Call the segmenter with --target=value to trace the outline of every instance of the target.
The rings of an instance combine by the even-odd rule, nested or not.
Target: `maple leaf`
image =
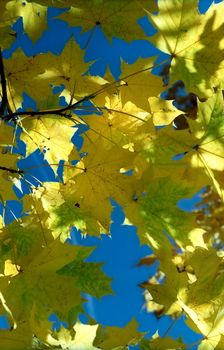
[[[109,150],[102,149],[102,140],[100,136],[94,144],[86,141],[83,148],[88,154],[79,162],[74,166],[70,168],[67,168],[64,174],[64,180],[65,184],[61,188],[62,195],[68,198],[71,198],[79,203],[81,211],[88,217],[89,212],[93,218],[100,223],[107,233],[109,229],[111,207],[110,200],[112,198],[122,204],[130,202],[134,191],[133,187],[134,181],[133,177],[125,175],[125,170],[122,173],[122,169],[130,170],[131,167],[133,156],[131,152],[120,147],[115,146]]]
[[[73,338],[70,333],[67,329],[63,328],[53,336],[49,336],[48,339],[49,344],[53,345],[58,347],[59,345],[62,349],[81,350],[100,350],[100,349],[93,346],[93,342],[96,335],[96,330],[97,332],[98,325],[86,325],[79,322],[74,325],[75,336]]]
[[[0,330],[1,344],[6,350],[22,350],[25,348],[29,348],[32,343],[32,339],[33,335],[28,323],[24,320],[23,319],[23,324],[17,327],[16,329],[12,330]]]
[[[86,212],[83,212],[80,206],[81,203],[77,202],[70,194],[62,193],[60,183],[45,183],[45,185],[39,189],[33,190],[33,196],[25,197],[24,202],[24,208],[29,212],[30,210],[39,217],[39,221],[41,224],[42,233],[48,235],[48,230],[54,239],[59,238],[64,243],[70,236],[70,229],[74,226],[81,230],[83,234],[90,232],[96,232],[100,234],[99,228],[96,225],[96,220],[91,215],[88,217]]]
[[[129,148],[129,144],[133,141],[133,137],[136,133],[139,127],[147,121],[148,117],[150,117],[148,113],[137,107],[131,102],[127,102],[123,107],[119,98],[115,100],[109,97],[106,97],[105,106],[99,107],[97,106],[98,110],[102,110],[103,114],[99,116],[92,115],[88,116],[85,116],[84,120],[90,129],[85,134],[91,142],[95,142],[100,137],[105,148],[109,150],[109,149],[114,147],[114,145],[121,146],[124,148]]]
[[[77,321],[78,314],[83,312],[83,292],[100,297],[111,292],[109,278],[103,274],[101,263],[85,261],[93,249],[79,246],[71,247],[66,242],[74,225],[83,234],[110,233],[112,199],[124,208],[126,223],[136,224],[141,242],[147,243],[154,251],[137,265],[158,261],[159,268],[155,275],[141,285],[145,289],[147,311],[161,317],[166,313],[175,318],[182,313],[187,317],[186,322],[193,331],[202,333],[202,337],[198,342],[198,350],[222,349],[224,344],[223,297],[223,234],[222,219],[224,190],[223,177],[224,166],[223,81],[223,3],[211,5],[206,14],[199,14],[197,0],[159,0],[157,4],[144,0],[119,1],[99,0],[84,1],[46,0],[27,1],[15,0],[2,0],[0,4],[1,19],[0,32],[1,49],[8,47],[17,35],[13,31],[20,17],[25,33],[35,42],[47,27],[48,6],[57,8],[55,17],[65,20],[69,25],[82,27],[88,40],[83,51],[71,36],[60,54],[42,53],[27,57],[15,42],[11,56],[8,51],[0,52],[1,107],[0,138],[0,196],[2,215],[0,219],[0,312],[7,315],[12,330],[0,331],[1,345],[6,349],[42,348],[52,346],[74,349],[120,349],[139,342],[142,349],[186,348],[180,339],[176,341],[168,337],[161,338],[158,332],[150,339],[142,339],[144,334],[137,331],[137,323],[133,320],[124,328],[95,325],[84,325]],[[154,63],[155,58],[141,58],[131,65],[122,61],[120,79],[116,80],[107,71],[104,78],[90,75],[87,48],[99,26],[113,45],[115,36],[128,40],[145,38],[138,20],[147,13],[158,32],[149,39],[159,49],[170,56],[163,61]],[[201,203],[203,207],[196,212],[187,212],[178,208],[179,200],[190,196],[208,184],[216,192]],[[18,160],[33,153],[38,149],[44,154],[37,165],[30,164],[30,168],[38,170],[30,182],[27,166],[22,172],[17,164]],[[68,323],[68,329],[52,332],[48,316],[53,312]],[[48,163],[54,171],[54,179],[38,177]],[[179,98],[184,87],[190,92],[185,99]],[[174,85],[164,94],[164,81]],[[153,73],[162,66],[161,78]],[[26,98],[30,98],[30,106],[26,106]],[[22,207],[19,215],[16,207]]]
[[[183,80],[188,90],[194,92],[200,96],[211,96],[213,92],[213,86],[220,86],[223,82],[222,72],[223,66],[223,20],[222,16],[223,8],[223,3],[215,4],[209,8],[205,15],[200,15],[198,11],[198,0],[177,0],[173,1],[167,0],[161,0],[158,2],[159,14],[149,14],[149,18],[158,30],[158,32],[151,40],[159,49],[171,55],[170,84],[179,80]],[[206,48],[209,47],[209,55]]]
[[[215,177],[215,171],[221,171],[224,169],[223,156],[222,157],[224,144],[223,141],[223,98],[220,90],[218,92],[211,97],[204,103],[199,103],[198,117],[195,123],[191,123],[191,129],[195,136],[195,143],[192,147],[193,151],[194,151],[192,156],[191,161],[193,167],[203,167],[212,182],[214,187],[222,198],[222,193],[219,185]]]
[[[147,340],[149,339],[144,339],[140,342],[139,347],[140,345],[140,350],[165,350],[170,349],[175,350],[179,349],[183,350],[187,348],[185,346],[179,339],[177,340],[172,339],[174,338],[168,337],[162,338],[157,335],[157,337],[154,337],[153,335],[153,339]]]
[[[116,36],[126,40],[133,40],[142,36],[143,32],[141,28],[137,25],[137,20],[145,15],[145,8],[152,11],[156,10],[156,5],[154,1],[149,4],[147,0],[133,0],[129,1],[125,0],[121,1],[116,0],[112,3],[108,0],[92,0],[88,2],[84,2],[80,0],[76,0],[75,6],[72,2],[68,5],[72,5],[68,12],[63,13],[60,17],[72,26],[81,26],[84,31],[95,30],[97,26],[101,27],[103,31],[109,39]]]
[[[121,92],[121,100],[123,104],[129,101],[133,102],[137,106],[142,109],[146,111],[150,111],[149,108],[148,98],[152,96],[156,96],[162,92],[162,83],[161,78],[151,73],[150,71],[153,66],[153,58],[149,59],[138,59],[138,61],[131,65],[122,63],[122,74],[121,78],[123,83],[120,88]]]
[[[197,119],[189,121],[189,130],[176,130],[170,126],[158,131],[156,137],[152,137],[150,141],[144,145],[142,155],[147,158],[149,163],[153,165],[152,169],[156,177],[162,177],[170,174],[170,168],[175,168],[179,170],[174,173],[174,177],[178,176],[179,179],[192,182],[196,179],[198,180],[194,185],[196,191],[211,183],[222,199],[222,185],[218,183],[219,177],[215,174],[223,170],[223,158],[222,154],[223,150],[223,98],[220,91],[219,91],[211,97],[205,102],[198,103],[198,110]],[[179,159],[178,155],[182,156]]]
[[[27,57],[20,49],[13,53],[11,59],[4,59],[4,65],[5,75],[7,83],[7,95],[11,109],[14,110],[21,107],[23,99],[23,94],[24,92],[31,97],[38,103],[43,100],[43,96],[50,95],[51,91],[51,87],[45,83],[41,77],[41,75],[45,70],[44,65],[41,64],[40,56]]]
[[[149,100],[150,112],[151,116],[152,114],[154,125],[159,126],[163,126],[172,123],[175,118],[180,115],[180,110],[177,109],[172,103],[172,101],[168,101],[164,100],[154,97],[149,97],[148,102]]]
[[[9,48],[14,40],[15,40],[16,34],[12,29],[12,21],[13,23],[15,19],[11,16],[10,12],[7,11],[8,0],[2,0],[0,3],[1,22],[0,25],[0,36],[1,48],[4,49]]]
[[[142,335],[143,334],[137,331],[138,326],[137,321],[133,319],[133,320],[126,325],[126,326],[121,328],[117,327],[98,327],[95,339],[93,344],[100,348],[101,349],[105,350],[109,350],[113,348],[121,348],[125,346],[132,345],[136,344]]]
[[[81,98],[91,94],[99,89],[101,85],[105,83],[105,80],[101,78],[96,76],[92,76],[85,74],[88,70],[90,64],[84,63],[84,51],[80,49],[79,45],[75,42],[73,36],[66,44],[61,54],[56,56],[50,53],[44,54],[38,56],[38,61],[41,66],[44,67],[44,72],[39,77],[41,81],[43,81],[46,87],[51,85],[56,86],[63,85],[65,89],[60,96],[64,96],[69,104],[71,100],[74,100]]]
[[[20,138],[25,142],[26,146],[26,157],[32,153],[38,148],[44,153],[44,157],[50,164],[55,165],[59,164],[60,160],[68,160],[69,155],[73,149],[73,145],[71,139],[74,133],[75,129],[73,127],[75,123],[68,119],[63,120],[65,119],[57,115],[50,115],[48,116],[40,116],[24,117],[20,119],[20,123],[22,130]],[[79,158],[78,152],[76,157]]]
[[[69,266],[62,269],[68,262],[73,261],[73,267],[82,262],[80,261],[88,256],[92,248],[87,248],[71,246],[61,243],[58,239],[44,247],[41,246],[30,254],[16,259],[16,263],[19,273],[14,276],[0,277],[2,281],[2,292],[5,297],[7,303],[11,304],[11,301],[14,300],[14,304],[11,310],[15,321],[21,317],[21,312],[27,319],[31,318],[31,312],[35,306],[35,319],[40,322],[48,317],[51,312],[56,312],[61,318],[68,319],[69,315],[69,311],[73,308],[77,312],[81,311],[81,306],[82,300],[79,287],[88,282],[91,269],[91,263],[83,263],[82,274],[78,277],[68,273]],[[102,290],[95,288],[96,294],[108,292],[109,288],[105,288],[106,284],[102,284]],[[63,294],[63,308],[60,304],[60,299]],[[100,268],[99,264],[93,268],[95,272]],[[73,310],[73,318],[77,317]],[[103,278],[102,272],[98,274]],[[85,264],[89,265],[85,268]],[[76,255],[76,260],[73,259]]]
[[[96,263],[92,262],[90,263],[82,261],[86,258],[87,253],[81,251],[77,254],[77,258],[57,271],[58,274],[65,276],[72,276],[74,279],[78,288],[84,293],[93,294],[98,298],[103,297],[101,296],[111,293],[110,283],[109,285],[110,279],[106,277],[100,268],[102,267],[102,263]],[[97,284],[95,283],[97,278]]]
[[[125,208],[125,212],[130,221],[137,225],[140,231],[143,235],[142,239],[145,239],[148,233],[156,242],[159,246],[163,246],[167,239],[166,234],[171,235],[181,246],[189,242],[188,233],[195,227],[195,223],[193,215],[187,213],[178,208],[177,205],[178,201],[182,198],[190,195],[192,189],[179,184],[178,185],[167,177],[154,181],[146,187],[143,195],[139,195],[136,201],[133,201],[129,207]]]
[[[38,2],[39,1],[30,3],[26,1],[17,0],[7,1],[6,7],[7,11],[7,15],[15,21],[20,17],[22,17],[24,29],[33,41],[35,41],[39,38],[41,34],[47,27],[47,7],[39,5]]]
[[[157,251],[157,255],[159,259],[160,263],[160,269],[165,275],[165,280],[161,284],[157,281],[154,283],[150,281],[145,284],[153,299],[156,303],[164,306],[163,310],[166,314],[173,315],[177,315],[181,313],[181,308],[177,302],[178,298],[180,295],[185,298],[187,286],[188,286],[188,279],[186,271],[178,271],[178,267],[172,259],[172,251],[167,243],[166,250],[164,247]]]

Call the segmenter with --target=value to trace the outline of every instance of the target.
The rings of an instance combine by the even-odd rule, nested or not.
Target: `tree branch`
[[[2,51],[0,47],[0,75],[1,79],[2,95],[2,99],[0,109],[0,116],[3,116],[4,114],[5,108],[6,108],[8,103],[7,94],[7,90],[5,74],[3,60],[2,55]]]
[[[64,112],[73,110],[79,106],[82,102],[89,101],[108,89],[119,84],[117,87],[119,87],[125,85],[123,82],[126,79],[149,70],[157,67],[161,65],[166,62],[169,59],[165,59],[165,60],[157,64],[155,64],[149,67],[145,68],[133,73],[126,76],[122,77],[103,87],[93,93],[82,98],[78,101],[72,104],[70,103],[65,107],[56,109],[37,111],[32,111],[10,112],[2,118],[6,122],[7,122],[11,120],[15,120],[15,117],[20,116],[24,116],[29,115],[27,116],[46,115],[52,115],[54,114],[63,116],[61,117],[66,117],[66,114]],[[6,102],[7,100],[7,94],[6,96]],[[3,68],[3,73],[4,71],[4,66]]]
[[[45,110],[39,111],[26,111],[16,112],[10,113],[4,116],[3,120],[6,122],[11,120],[18,116],[23,116],[30,115],[28,116],[45,115],[54,115],[52,114],[60,115],[64,117],[66,117],[67,116],[63,113],[69,110],[75,109],[76,106],[85,101],[87,101],[95,96],[96,95],[92,94],[81,99],[73,104],[70,104],[65,107],[56,109]]]
[[[4,166],[0,166],[0,170],[8,171],[9,172],[13,174],[16,174],[14,173],[19,174],[20,174],[20,175],[24,173],[24,171],[23,170],[19,170],[5,167]]]

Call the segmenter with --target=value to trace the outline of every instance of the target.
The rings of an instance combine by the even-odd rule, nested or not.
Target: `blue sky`
[[[137,227],[122,225],[125,217],[119,204],[113,202],[112,223],[110,231],[111,237],[103,234],[101,238],[89,237],[83,239],[78,231],[74,228],[71,233],[71,243],[97,247],[87,261],[104,262],[103,269],[112,279],[112,287],[114,295],[102,297],[101,299],[94,298],[89,295],[84,295],[85,299],[84,308],[87,314],[101,324],[123,326],[133,318],[137,319],[140,331],[148,332],[148,338],[158,329],[162,337],[173,321],[167,316],[158,319],[152,314],[147,313],[144,307],[143,291],[138,285],[154,274],[158,266],[158,262],[154,263],[150,268],[145,266],[137,267],[138,261],[144,256],[152,252],[148,246],[141,246],[137,234]],[[127,43],[115,38],[109,43],[99,28],[97,28],[89,45],[86,54],[86,61],[96,60],[89,71],[93,74],[103,75],[108,64],[116,79],[120,73],[120,59],[132,64],[138,57],[150,57],[161,53],[148,42],[138,41]],[[83,49],[88,39],[89,33],[81,34],[81,28],[69,28],[65,22],[54,18],[54,15],[60,10],[48,9],[49,27],[34,46],[29,38],[22,31],[22,21],[18,20],[14,27],[18,32],[17,38],[11,49],[4,52],[4,57],[10,57],[11,53],[20,46],[27,55],[50,51],[58,55],[72,34]],[[185,324],[182,316],[170,330],[169,335],[175,338],[181,335],[187,344],[196,341],[202,336],[192,332]],[[182,199],[179,203],[179,207],[183,210],[191,211],[193,207],[200,199],[200,194],[196,194],[192,199]],[[42,155],[37,151],[26,160],[20,163],[21,168],[40,161]],[[49,167],[43,167],[38,174],[38,179],[43,180],[47,178],[54,179],[54,174]],[[139,22],[143,27],[146,33],[150,35],[156,32],[144,17]],[[201,12],[205,12],[212,1],[203,0],[198,3]],[[12,206],[18,217],[22,209],[20,205],[13,202]],[[23,109],[34,102],[25,96]],[[2,315],[0,321],[0,326],[5,329],[8,324]],[[82,322],[88,321],[86,315],[79,315]],[[57,319],[52,317],[53,324],[58,325]],[[33,181],[32,172],[28,176]],[[8,219],[12,219],[8,211]]]

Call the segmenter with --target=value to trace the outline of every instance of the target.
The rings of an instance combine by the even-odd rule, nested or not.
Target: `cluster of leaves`
[[[132,321],[126,328],[102,327],[93,323],[86,326],[75,320],[82,309],[82,291],[98,297],[110,293],[110,280],[103,274],[100,264],[84,262],[91,252],[91,248],[67,245],[66,241],[73,226],[81,230],[82,234],[99,235],[110,231],[111,199],[123,206],[127,222],[137,226],[140,240],[154,249],[154,254],[141,263],[150,264],[159,259],[159,270],[155,276],[142,285],[148,292],[147,309],[160,316],[167,314],[175,319],[184,314],[190,327],[204,336],[198,343],[198,349],[224,349],[223,286],[223,225],[222,221],[224,190],[223,172],[224,168],[224,131],[223,72],[224,58],[223,19],[224,3],[213,4],[205,14],[198,13],[198,0],[159,0],[158,4],[148,0],[93,0],[89,1],[51,0],[24,1],[18,0],[1,0],[0,5],[1,17],[0,32],[1,121],[0,126],[0,196],[2,208],[0,243],[0,309],[7,317],[12,329],[0,332],[0,343],[3,349],[23,349],[33,347],[84,349],[124,349],[129,344],[139,343],[142,349],[185,349],[185,343],[156,335],[150,340],[143,339],[144,334],[138,332],[136,323]],[[162,63],[155,57],[139,59],[133,64],[121,63],[121,77],[117,80],[107,71],[104,77],[91,76],[88,71],[90,64],[84,62],[85,51],[81,49],[72,36],[59,56],[46,52],[28,58],[19,48],[7,60],[2,53],[15,40],[16,34],[11,27],[22,16],[24,32],[35,42],[47,27],[47,10],[49,5],[63,9],[58,16],[72,26],[81,26],[84,32],[90,31],[89,42],[97,26],[110,39],[115,36],[125,40],[142,39],[148,40],[167,56]],[[210,187],[202,209],[196,213],[187,213],[177,207],[178,200],[189,197],[205,186]],[[54,311],[69,327],[53,334],[47,317]],[[154,36],[147,37],[136,21],[146,15],[157,31]],[[42,156],[36,165],[24,166],[23,159],[31,157],[37,150]],[[50,167],[55,179],[38,179],[38,170]],[[12,200],[21,201],[24,211],[19,218],[10,206]],[[24,93],[35,101],[35,108],[23,109]],[[185,87],[189,94],[182,98],[178,92],[178,87]],[[151,73],[155,67],[160,67],[162,77]],[[74,140],[82,135],[82,145],[77,145]],[[61,87],[59,94],[53,93],[54,87]],[[160,96],[167,88],[166,99]],[[22,141],[26,152],[20,149]],[[15,218],[9,221],[9,214]]]

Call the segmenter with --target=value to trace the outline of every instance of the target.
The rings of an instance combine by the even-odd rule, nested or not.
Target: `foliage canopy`
[[[0,331],[0,344],[3,349],[55,348],[97,350],[127,349],[128,345],[138,343],[141,349],[184,349],[191,346],[167,336],[159,337],[157,333],[148,341],[138,329],[137,322],[133,320],[124,328],[99,326],[91,319],[89,325],[80,323],[77,316],[82,312],[83,292],[98,297],[112,293],[109,278],[101,271],[102,264],[85,261],[93,248],[69,245],[70,230],[74,226],[85,235],[110,234],[112,200],[122,205],[126,218],[124,225],[136,225],[141,242],[150,246],[155,253],[143,259],[140,264],[151,264],[159,260],[159,271],[141,286],[145,288],[147,309],[159,317],[168,315],[175,320],[185,314],[188,326],[203,336],[197,345],[199,350],[224,349],[224,276],[223,272],[224,152],[224,113],[223,90],[224,45],[223,28],[224,2],[212,4],[205,14],[198,13],[198,0],[159,0],[157,5],[153,0],[41,0],[37,1],[1,0],[0,5],[0,67],[1,89],[0,122],[0,200],[2,209],[0,243],[0,314],[6,314],[11,329]],[[79,26],[83,32],[89,31],[89,43],[96,28],[100,27],[109,41],[114,37],[129,41],[136,39],[149,41],[165,54],[163,62],[155,57],[138,59],[133,65],[122,61],[120,78],[116,80],[108,70],[103,77],[91,75],[89,71],[92,62],[86,63],[84,53],[72,36],[60,54],[40,53],[34,56],[27,56],[19,48],[8,58],[4,53],[16,39],[15,22],[22,18],[23,30],[35,43],[47,28],[48,6],[59,8],[58,17],[72,26]],[[201,207],[196,211],[188,213],[177,207],[179,200],[193,195],[203,188],[204,195]],[[155,36],[147,36],[136,21],[146,15],[156,30]],[[53,312],[69,325],[53,333],[48,317]],[[39,178],[38,171],[50,168],[54,179]],[[32,156],[35,152],[39,152],[38,163],[26,165],[23,160]],[[15,215],[11,201],[21,202],[23,210],[21,215]],[[24,94],[35,101],[35,107],[24,108]],[[183,97],[179,91],[184,88],[188,91]],[[82,137],[81,147],[75,140]]]

